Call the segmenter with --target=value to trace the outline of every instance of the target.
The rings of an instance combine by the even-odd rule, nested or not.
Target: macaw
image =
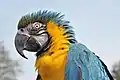
[[[35,66],[36,70],[38,73],[36,80],[113,80],[113,78],[110,73],[103,61],[96,55],[92,52],[84,45],[76,40],[74,30],[73,32],[73,27],[69,25],[70,22],[63,19],[65,15],[58,12],[57,12],[46,10],[39,10],[39,11],[27,14],[21,17],[21,19],[19,20],[17,28],[18,28],[17,35],[16,33],[15,40],[15,46],[18,53],[23,57],[27,59],[29,59],[24,55],[23,50],[26,50],[32,52],[36,52],[36,59]]]

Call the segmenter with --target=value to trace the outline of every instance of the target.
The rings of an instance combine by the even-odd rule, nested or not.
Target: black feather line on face
[[[39,11],[34,13],[28,14],[22,17],[19,22],[18,25],[18,29],[23,28],[24,28],[30,24],[34,23],[35,22],[39,22],[43,24],[48,25],[46,24],[50,21],[53,21],[55,23],[59,26],[63,26],[65,30],[66,31],[68,31],[65,33],[71,36],[71,40],[68,40],[72,43],[76,43],[78,41],[76,41],[74,32],[72,26],[69,25],[70,22],[65,20],[63,20],[64,16],[63,13],[61,16],[61,13],[54,12],[46,10],[40,11],[42,10]]]

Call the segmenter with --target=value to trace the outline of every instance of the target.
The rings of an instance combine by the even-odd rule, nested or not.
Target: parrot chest
[[[35,67],[38,69],[38,73],[39,73],[42,79],[43,80],[64,80],[65,71],[65,67],[67,54],[63,54],[65,55],[62,55],[53,60],[51,56],[44,56],[40,58],[37,62],[39,62],[39,64],[40,66]]]
[[[64,29],[61,27],[51,22],[49,22],[47,26],[47,30],[49,34],[52,38],[51,39],[51,45],[50,43],[48,47],[50,46],[49,50],[46,51],[43,56],[40,56],[36,61],[36,65],[35,65],[38,71],[38,74],[41,76],[42,80],[64,80],[65,76],[65,71],[66,61],[69,49],[69,46],[70,44],[67,37],[69,35],[64,35],[65,33]]]

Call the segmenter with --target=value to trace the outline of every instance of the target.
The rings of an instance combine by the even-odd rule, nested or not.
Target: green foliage
[[[114,78],[116,79],[114,80],[120,80],[120,61],[119,61],[113,65],[112,73]]]
[[[0,80],[18,80],[17,77],[17,75],[21,72],[22,72],[20,68],[20,65],[18,60],[12,60],[9,55],[9,53],[5,48],[2,41],[1,43],[0,41]]]

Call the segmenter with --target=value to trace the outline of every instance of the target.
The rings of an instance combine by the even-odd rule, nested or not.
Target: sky
[[[35,60],[35,56],[33,53],[25,52],[25,53],[29,59],[27,60],[24,59],[19,55],[15,49],[14,42],[14,38],[17,31],[17,24],[20,18],[24,15],[28,13],[34,12],[40,10],[50,10],[60,12],[64,14],[65,14],[65,20],[69,20],[71,22],[70,25],[72,25],[76,34],[76,37],[79,42],[84,44],[85,45],[92,51],[102,59],[107,66],[108,66],[109,70],[111,69],[113,64],[117,61],[120,60],[120,15],[120,0],[1,0],[0,3],[0,40],[3,40],[6,47],[9,52],[10,50],[10,54],[13,59],[19,59],[21,62],[22,68],[24,71],[24,73],[19,75],[19,80],[35,80],[36,75],[34,65]]]

